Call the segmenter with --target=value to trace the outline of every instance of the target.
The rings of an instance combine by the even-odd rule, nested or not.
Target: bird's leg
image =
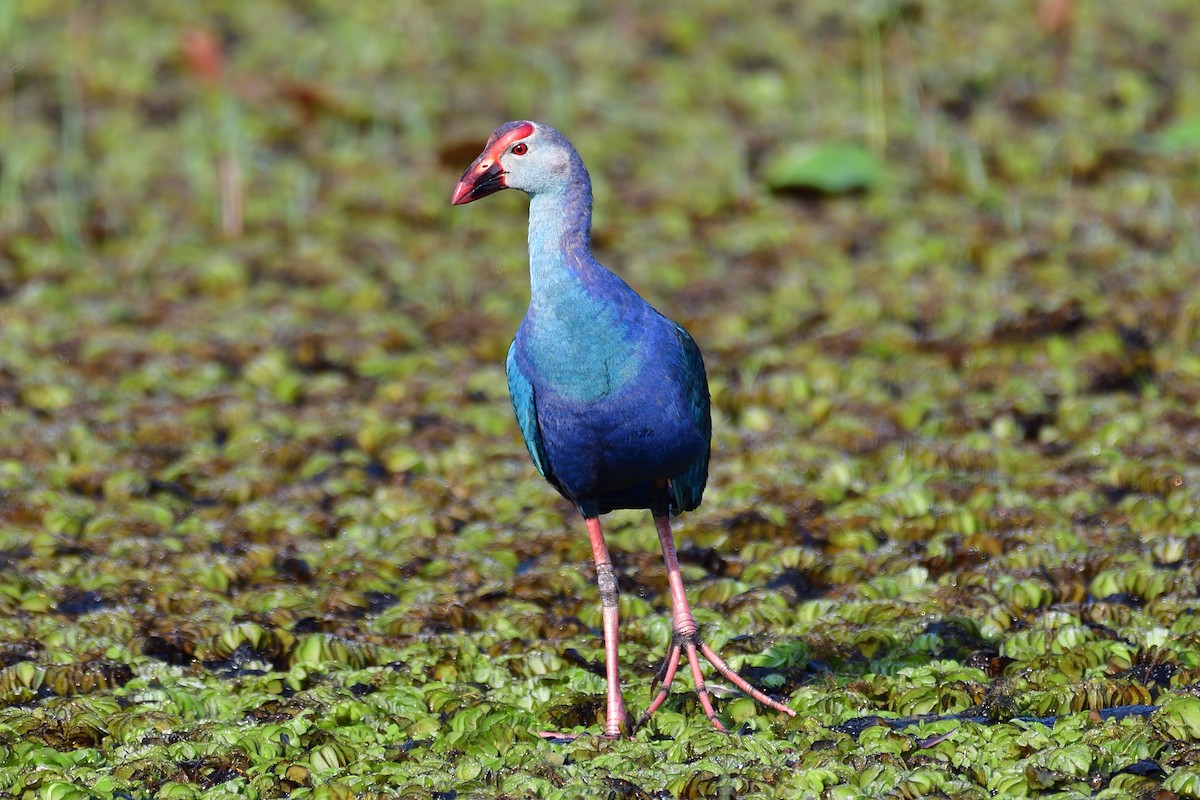
[[[606,681],[607,685],[606,704],[605,738],[619,738],[629,732],[628,719],[619,681],[618,622],[618,588],[614,570],[605,542],[598,517],[585,517],[587,527],[595,561],[602,613],[606,666]],[[578,734],[539,731],[541,737],[554,740],[577,738]]]
[[[701,640],[697,624],[689,606],[684,589],[668,515],[664,513],[655,513],[654,518],[667,572],[673,611],[673,639],[656,681],[661,677],[662,685],[657,696],[635,726],[640,727],[667,697],[682,655],[686,654],[701,705],[707,717],[717,729],[724,730],[724,726],[718,720],[699,664],[699,654],[712,664],[719,674],[758,702],[790,716],[796,715],[792,709],[768,697],[735,672],[714,650]]]
[[[606,667],[607,694],[605,732],[605,737],[619,737],[628,731],[626,709],[623,700],[619,678],[618,625],[618,587],[614,570],[608,552],[598,516],[585,519],[595,561],[602,613]]]
[[[697,657],[698,627],[686,598],[668,516],[664,514],[655,514],[654,518],[667,572],[673,612],[673,635],[663,668],[663,681],[659,693],[639,721],[639,727],[662,703],[667,697],[683,652],[686,653],[702,708],[709,719],[718,730],[725,730],[716,715]]]

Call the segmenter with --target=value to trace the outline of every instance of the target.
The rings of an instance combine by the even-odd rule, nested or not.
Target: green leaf
[[[876,186],[884,176],[884,167],[875,156],[857,145],[833,142],[814,145],[796,145],[779,152],[767,162],[764,173],[768,186],[774,190],[814,190],[829,194],[836,194],[859,190],[868,190]]]
[[[43,800],[87,800],[96,796],[93,793],[72,783],[63,781],[54,781],[43,784],[40,796]]]
[[[1155,716],[1156,724],[1160,727],[1173,739],[1192,741],[1200,741],[1200,698],[1190,695],[1170,695],[1162,700],[1160,709]]]
[[[1155,149],[1164,152],[1178,152],[1200,150],[1200,118],[1187,118],[1176,122],[1156,133],[1152,140]]]

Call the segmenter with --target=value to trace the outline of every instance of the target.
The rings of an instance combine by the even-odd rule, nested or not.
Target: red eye
[[[528,146],[524,142],[520,142],[512,146],[511,151],[514,155],[518,155],[518,156],[526,154],[528,150]]]

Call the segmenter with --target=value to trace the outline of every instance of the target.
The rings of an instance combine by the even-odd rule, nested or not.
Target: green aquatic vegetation
[[[1135,15],[1105,4],[1074,4],[1073,34],[1049,32],[1020,4],[917,2],[856,7],[828,0],[747,10],[726,2],[615,9],[535,1],[465,5],[185,4],[0,4],[0,795],[22,798],[656,797],[1199,796],[1200,530],[1200,365],[1198,85],[1188,58],[1200,48],[1194,3],[1165,0]],[[539,729],[597,731],[604,700],[598,595],[572,515],[530,468],[512,420],[501,363],[527,296],[522,201],[501,199],[491,215],[450,215],[448,189],[495,124],[518,115],[545,119],[572,135],[596,179],[595,245],[602,259],[692,330],[705,351],[714,405],[714,461],[703,507],[680,522],[679,552],[699,621],[733,666],[799,712],[783,720],[715,681],[717,711],[732,736],[710,731],[690,693],[676,691],[633,741],[543,742]],[[620,585],[627,701],[642,710],[670,634],[665,572],[640,518],[612,514],[610,543]],[[198,32],[218,51],[220,84],[205,84],[183,42]],[[241,188],[240,229],[227,213]]]
[[[857,146],[831,142],[815,146],[794,146],[772,156],[764,168],[764,177],[770,188],[778,190],[809,190],[833,194],[872,188],[884,178],[884,168],[870,153]]]

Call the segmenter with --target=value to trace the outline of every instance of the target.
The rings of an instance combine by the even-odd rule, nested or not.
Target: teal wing
[[[707,477],[710,454],[711,430],[710,397],[702,354],[692,338],[683,327],[675,324],[683,355],[683,364],[686,381],[685,395],[694,422],[705,443],[704,454],[672,480],[671,487],[674,503],[672,511],[676,513],[692,510],[700,504]]]
[[[514,353],[515,341],[509,350],[506,363],[506,371],[510,396],[517,422],[534,465],[540,474],[553,485],[557,486],[557,482],[552,474],[540,428],[537,420],[534,388],[517,363]]]

